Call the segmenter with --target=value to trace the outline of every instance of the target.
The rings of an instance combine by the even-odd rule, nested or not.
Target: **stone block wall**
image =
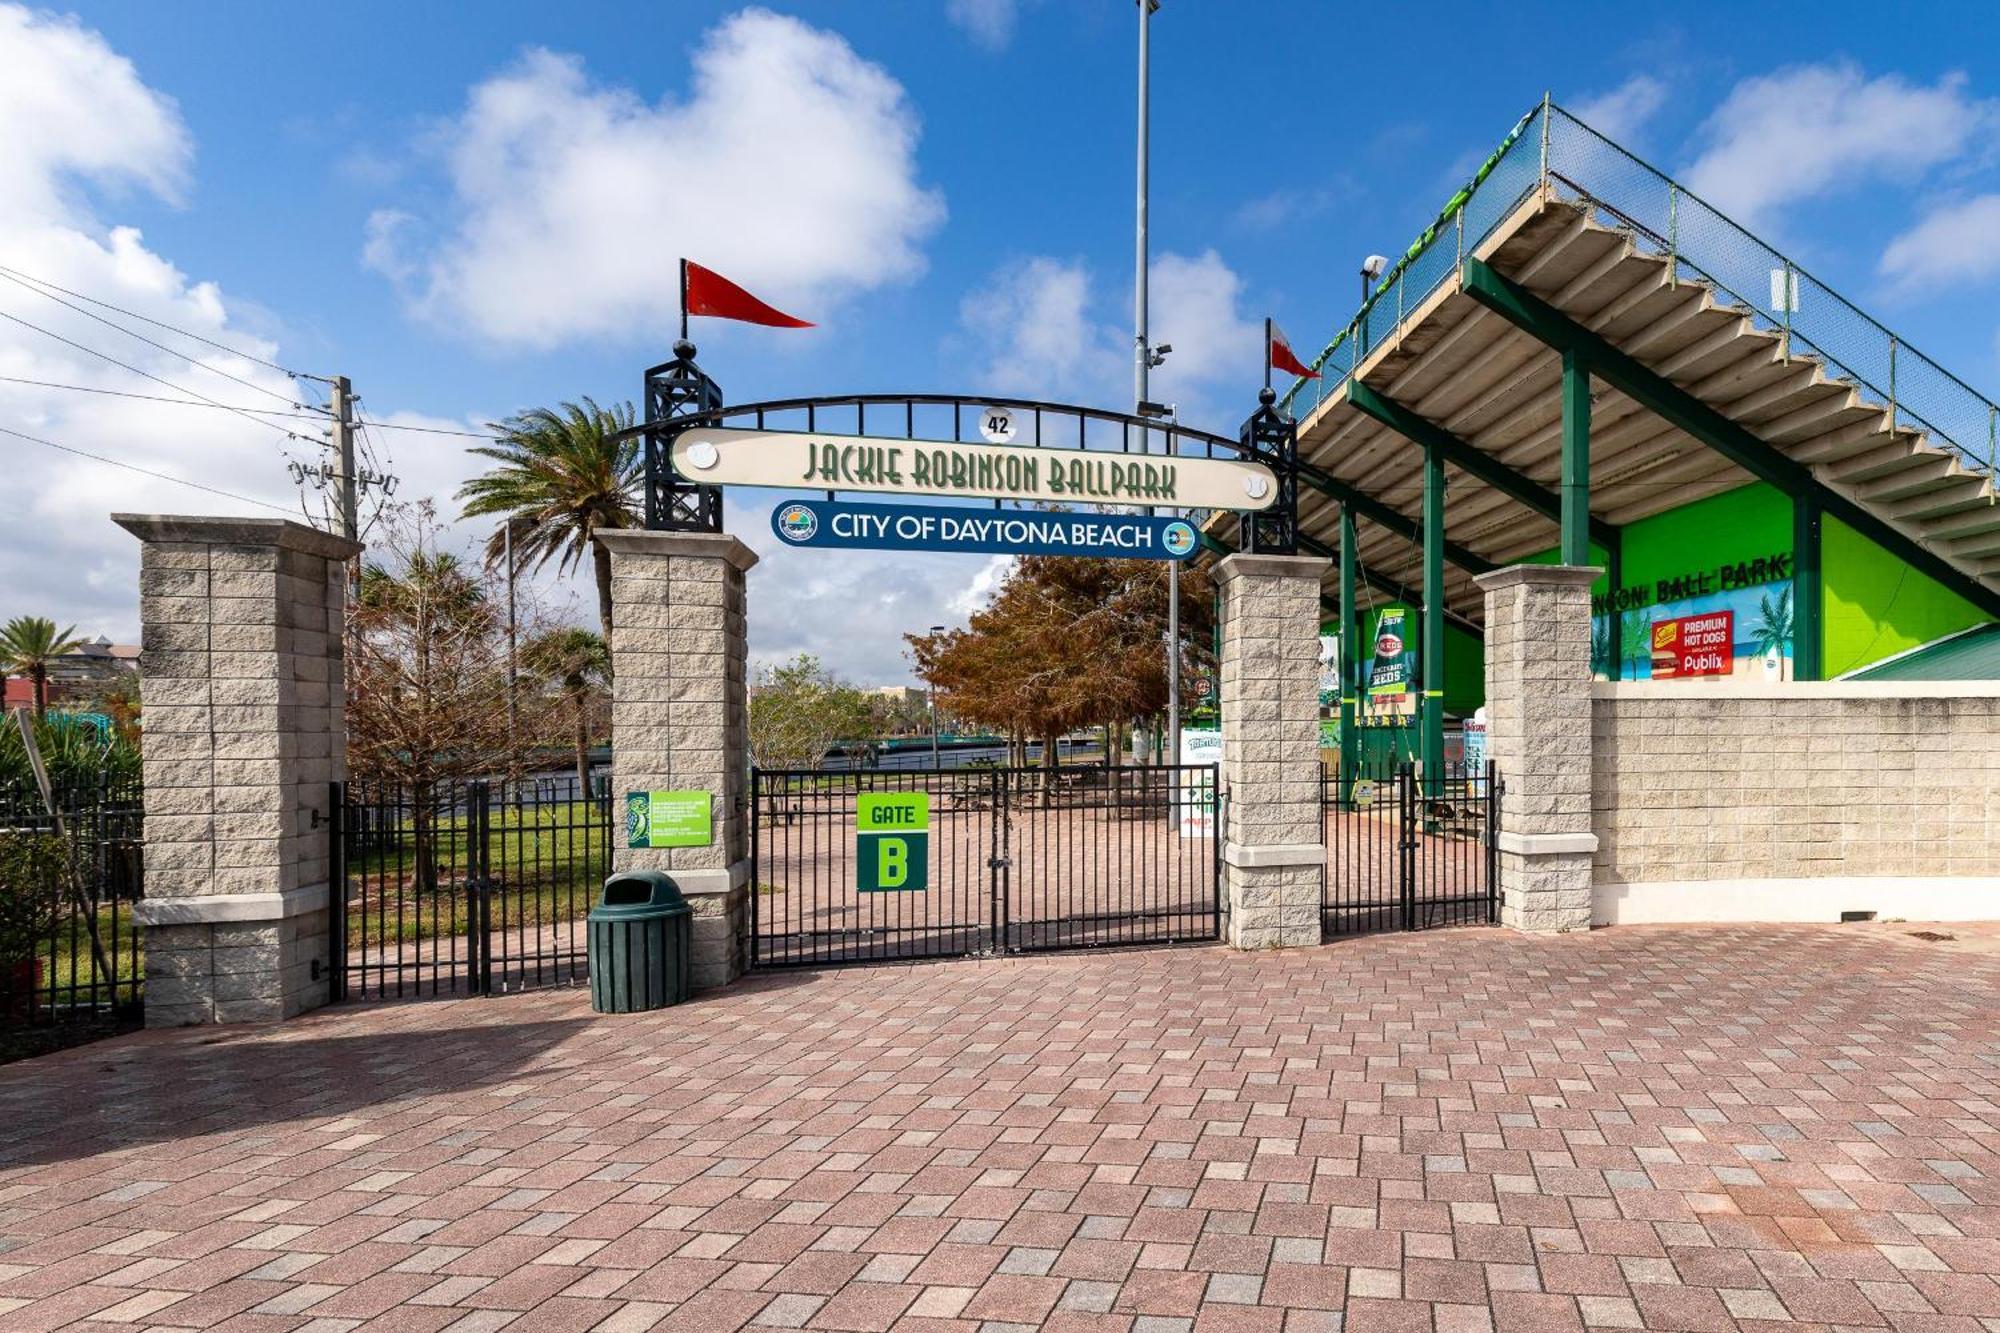
[[[1590,588],[1597,569],[1521,564],[1478,577],[1485,594],[1485,686],[1489,752],[1504,786],[1498,853],[1503,924],[1527,931],[1548,932],[1587,928],[1590,923],[1592,854]]]
[[[1601,682],[1593,688],[1593,862],[1598,920],[1836,919],[1843,910],[1913,918],[2000,916],[2000,686],[1990,682],[1719,682]]]
[[[613,609],[612,797],[618,812],[628,791],[703,790],[713,794],[713,843],[687,848],[627,848],[619,827],[613,861],[615,870],[656,869],[671,873],[694,910],[691,954],[695,986],[723,985],[743,972],[747,939],[748,828],[746,818],[749,755],[745,575],[757,558],[738,538],[721,535],[628,530],[600,533],[598,539],[611,555]]]
[[[1229,801],[1222,878],[1227,941],[1241,949],[1319,944],[1325,843],[1319,792],[1318,705],[1319,580],[1330,563],[1323,558],[1237,554],[1220,561],[1214,574],[1222,592],[1220,707],[1224,750],[1220,776]]]
[[[135,913],[144,927],[148,1026],[280,1019],[318,1005],[327,995],[330,784],[344,776],[345,718],[342,648],[346,561],[360,546],[289,521],[117,515],[114,520],[141,539],[141,692],[146,733],[144,752],[146,897]]]

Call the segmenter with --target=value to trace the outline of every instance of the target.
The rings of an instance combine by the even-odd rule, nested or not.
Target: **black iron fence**
[[[585,918],[611,868],[613,814],[607,780],[595,775],[592,792],[580,798],[573,778],[564,783],[449,781],[412,786],[358,782],[334,785],[332,963],[331,998],[384,998],[487,993],[580,982],[587,978]]]
[[[948,769],[844,772],[752,771],[752,967],[782,967],[1215,939],[1219,921],[1219,848],[1215,765],[1188,766]]]
[[[143,894],[142,832],[143,797],[137,780],[69,783],[55,787],[53,813],[34,783],[0,785],[0,1026],[13,1027],[92,1019],[137,1010],[143,991],[143,957],[131,907]]]
[[[1413,930],[1446,925],[1488,924],[1497,921],[1499,898],[1497,845],[1505,787],[1490,762],[1482,767],[1447,766],[1428,782],[1415,766],[1405,763],[1321,765],[1321,804],[1326,827],[1327,861],[1322,899],[1322,925],[1325,936],[1386,929]]]

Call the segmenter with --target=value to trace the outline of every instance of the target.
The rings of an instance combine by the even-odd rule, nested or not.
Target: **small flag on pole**
[[[1296,356],[1288,339],[1272,320],[1266,319],[1267,346],[1267,372],[1271,369],[1281,370],[1294,376],[1310,379],[1320,379],[1319,373],[1306,365]]]
[[[686,337],[686,320],[690,315],[713,316],[773,327],[790,328],[811,328],[815,325],[778,310],[729,280],[691,260],[681,259],[682,334]]]

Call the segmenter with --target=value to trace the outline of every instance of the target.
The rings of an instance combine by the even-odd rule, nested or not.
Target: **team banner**
[[[1276,501],[1276,477],[1265,465],[1236,460],[1069,449],[816,434],[719,427],[693,427],[678,434],[670,449],[671,464],[680,477],[701,484],[735,484],[795,489],[999,499],[1066,504],[1082,503],[1236,510],[1264,510]]]
[[[1417,652],[1410,639],[1407,607],[1389,606],[1378,612],[1374,636],[1374,654],[1368,670],[1366,690],[1362,702],[1363,718],[1370,721],[1412,718],[1417,712],[1416,676]]]
[[[1067,512],[1005,511],[984,508],[802,501],[781,504],[772,513],[774,535],[793,547],[927,551],[979,554],[1059,555],[1174,560],[1190,559],[1199,545],[1193,524],[1178,518]]]

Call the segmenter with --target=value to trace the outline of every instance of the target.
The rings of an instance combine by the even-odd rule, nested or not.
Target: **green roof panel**
[[[1965,680],[2000,680],[2000,623],[1987,623],[1909,651],[1853,673],[1846,679],[1872,681]]]

